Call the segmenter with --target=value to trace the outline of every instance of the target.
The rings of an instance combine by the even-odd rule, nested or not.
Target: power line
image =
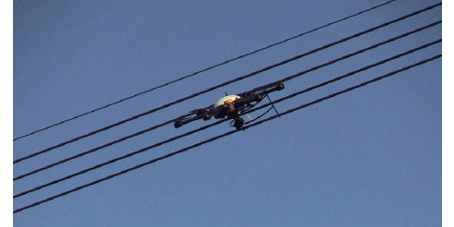
[[[294,97],[308,92],[327,85],[346,78],[358,73],[369,69],[383,64],[387,62],[391,61],[420,50],[424,49],[428,47],[442,42],[442,39],[438,39],[438,40],[428,43],[418,47],[399,54],[393,56],[375,63],[361,68],[343,75],[337,77],[332,79],[310,87],[300,91],[294,93],[273,101],[275,104],[280,102]],[[273,104],[269,103],[268,103],[254,109],[253,110],[255,111],[259,109],[265,108]]]
[[[304,71],[295,74],[274,82],[275,83],[280,82],[282,83],[293,79],[303,75],[307,73],[318,69],[335,63],[346,59],[356,55],[367,51],[378,47],[383,45],[394,41],[408,36],[415,33],[419,32],[437,25],[442,23],[441,19],[438,21],[434,22],[425,26],[420,27],[411,31],[392,38],[386,40],[376,44],[370,46],[359,50],[336,59],[334,59],[323,64],[316,66]],[[261,87],[254,89],[256,90],[260,90],[263,88]],[[263,87],[270,86],[268,85],[264,85]]]
[[[216,64],[206,68],[187,75],[160,85],[138,93],[115,101],[105,105],[86,112],[50,125],[33,131],[24,135],[14,138],[13,141],[15,141],[49,129],[84,116],[115,105],[125,101],[139,96],[153,91],[183,80],[218,67],[254,54],[273,47],[290,41],[297,38],[304,36],[321,29],[349,19],[389,4],[397,0],[391,0],[372,7],[358,12],[343,18],[329,23],[301,33],[283,40],[238,56]]]
[[[130,135],[91,149],[78,154],[45,166],[31,171],[18,176],[12,179],[15,181],[21,179],[39,172],[64,163],[74,159],[82,157],[86,155],[115,144],[126,140],[142,134],[156,129],[170,123],[175,122],[176,118],[165,122],[140,131]],[[294,74],[278,81],[282,82],[287,81],[300,76],[309,72],[311,72],[323,67],[333,64],[339,61],[344,60],[351,57],[386,44],[408,36],[415,33],[420,32],[424,30],[432,27],[441,23],[441,19],[440,21],[434,22],[428,25],[415,29],[411,31],[389,39],[362,49],[327,62],[296,74]],[[276,81],[272,83],[279,82]]]
[[[219,84],[215,86],[193,94],[158,107],[112,124],[66,141],[58,144],[33,153],[27,156],[14,160],[12,164],[15,164],[38,155],[42,154],[54,149],[96,134],[109,129],[139,118],[152,113],[166,108],[176,104],[203,94],[225,86],[230,84],[253,76],[271,69],[288,63],[319,51],[360,36],[378,29],[400,21],[419,14],[426,11],[430,10],[441,5],[441,2],[425,8],[406,15],[393,20],[374,27],[368,29],[337,41],[312,50],[275,64],[266,67],[248,74],[241,76],[229,81]]]
[[[146,151],[162,145],[176,140],[193,134],[200,131],[207,129],[224,122],[229,119],[225,119],[213,123],[199,128],[169,139],[163,141],[140,149],[136,151],[130,153],[110,160],[105,162],[66,176],[53,181],[33,188],[14,195],[13,198],[17,198],[30,193],[50,186],[70,179],[77,176],[113,163],[123,159],[129,158],[133,156]],[[442,40],[440,39],[407,51],[393,56],[385,59],[373,64],[369,65],[348,73],[305,89],[286,96],[281,98],[274,101],[274,104],[279,103],[283,101],[308,92],[335,82],[361,72],[407,55],[426,48],[441,42]],[[272,103],[268,103],[261,106],[251,110],[244,114],[251,113],[269,106]]]
[[[70,157],[64,159],[50,164],[34,170],[23,174],[13,178],[13,181],[19,180],[26,177],[37,173],[42,171],[59,165],[67,162],[84,156],[94,152],[110,146],[115,144],[126,140],[140,135],[145,133],[156,129],[168,124],[172,123],[179,118],[175,118],[159,124],[158,124],[146,129],[140,131],[129,135],[108,143],[102,145],[91,149]]]
[[[124,174],[129,172],[154,163],[171,157],[207,143],[212,142],[218,139],[228,136],[242,130],[233,130],[222,134],[203,141],[162,156],[118,172],[99,179],[72,189],[47,198],[23,207],[17,209],[12,212],[17,213],[27,209],[31,208],[77,191],[82,189],[102,182]],[[274,119],[294,112],[329,99],[375,82],[412,68],[429,62],[437,59],[443,56],[440,54],[419,62],[381,76],[375,78],[332,94],[323,97],[308,103],[299,106],[295,108],[291,109],[279,114],[274,115],[265,119],[244,127],[244,130],[258,125]]]

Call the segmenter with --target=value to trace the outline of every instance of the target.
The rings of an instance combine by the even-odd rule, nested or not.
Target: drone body
[[[194,110],[176,120],[174,126],[178,128],[185,124],[199,119],[208,120],[212,117],[216,119],[223,119],[225,118],[233,120],[231,125],[237,129],[241,129],[245,121],[241,116],[242,115],[261,101],[270,93],[284,89],[284,85],[278,82],[271,84],[267,85],[236,95],[228,95],[222,98],[213,105],[203,108]]]

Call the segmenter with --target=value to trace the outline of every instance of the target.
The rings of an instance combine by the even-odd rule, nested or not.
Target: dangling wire
[[[249,121],[244,123],[245,125],[257,120],[268,113],[269,112],[274,108],[272,107],[270,108],[262,114],[259,116]]]

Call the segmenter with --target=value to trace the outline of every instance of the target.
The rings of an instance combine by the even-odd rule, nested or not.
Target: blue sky
[[[437,60],[374,84],[251,129],[205,145],[182,154],[60,198],[14,215],[14,225],[19,226],[182,226],[293,226],[297,225],[328,226],[441,226],[441,126],[441,60]],[[14,1],[14,137],[18,136],[231,58],[338,19],[383,2],[379,1],[251,1],[247,2],[169,1]],[[36,135],[14,142],[14,159],[104,126],[342,38],[438,2],[399,0],[387,6],[250,57],[215,69],[108,109]],[[232,94],[246,91],[441,19],[441,7],[422,14],[243,81],[230,85],[24,162],[14,165],[14,176],[83,151],[215,102],[226,92]],[[432,28],[288,82],[284,91],[270,95],[275,99],[410,49],[441,38],[441,26]],[[14,194],[201,126],[208,122],[198,122],[176,130],[170,125],[14,183]],[[14,210],[20,207],[230,130],[229,125],[225,124],[146,152],[137,156],[14,200]],[[439,44],[350,78],[277,105],[279,110],[285,110],[440,53],[442,48]]]

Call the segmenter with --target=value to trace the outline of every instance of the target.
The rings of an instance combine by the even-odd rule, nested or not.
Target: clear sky
[[[437,60],[379,82],[187,152],[13,215],[15,226],[358,226],[440,226],[442,205],[442,112],[442,85],[441,60]],[[177,78],[384,2],[380,0],[238,1],[57,1],[53,0],[29,1],[14,0],[14,138],[21,135]],[[399,0],[384,7],[241,60],[215,69],[108,109],[18,141],[14,142],[14,160],[50,146],[291,57],[439,2],[435,0]],[[441,6],[432,10],[237,83],[225,87],[15,165],[14,176],[70,156],[216,102],[225,92],[232,94],[246,91],[441,19]],[[285,90],[272,94],[271,98],[276,99],[440,38],[443,30],[438,26],[287,82]],[[14,182],[14,194],[207,124],[202,121],[176,129],[170,125],[27,178]],[[14,200],[15,209],[230,130],[229,124],[224,124]],[[279,104],[277,108],[282,111],[441,53],[441,43],[340,82]]]

